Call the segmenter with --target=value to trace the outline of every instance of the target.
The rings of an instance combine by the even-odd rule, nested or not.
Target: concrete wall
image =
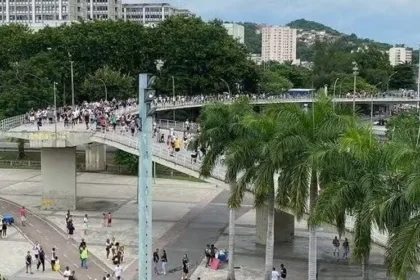
[[[89,145],[88,143],[86,150],[86,155],[85,153],[86,158],[85,162],[87,171],[104,171],[106,168],[106,145],[98,143],[90,143]]]
[[[294,237],[295,224],[295,220],[294,216],[279,210],[275,210],[275,222],[274,231],[275,233],[274,238],[274,242],[284,242],[291,241]],[[256,209],[256,244],[266,245],[267,223],[267,207],[263,206]]]
[[[41,163],[42,185],[43,189],[42,196],[41,209],[66,210],[74,210],[76,207],[76,199],[77,195],[76,186],[76,147],[72,147],[68,148],[41,148]]]

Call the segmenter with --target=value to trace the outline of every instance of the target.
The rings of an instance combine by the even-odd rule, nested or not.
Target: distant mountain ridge
[[[302,18],[302,19],[295,20],[285,25],[295,29],[300,29],[310,31],[310,30],[319,31],[324,31],[332,35],[336,35],[337,36],[342,35],[342,33],[332,28],[320,23],[314,21],[310,21]]]

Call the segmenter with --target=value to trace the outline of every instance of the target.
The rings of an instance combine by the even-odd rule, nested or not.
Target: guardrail
[[[192,152],[185,149],[182,149],[178,152],[171,153],[171,149],[164,143],[158,143],[156,138],[154,138],[152,148],[153,156],[175,164],[194,171],[198,173],[200,172],[201,161],[199,157],[195,161],[192,157]],[[122,134],[112,131],[107,132],[98,132],[93,135],[93,137],[100,138],[106,141],[107,145],[112,145],[113,142],[122,145],[124,145],[139,152],[139,141],[137,136],[132,136],[128,134]],[[213,169],[212,177],[224,182],[225,178],[226,170],[223,164],[221,162]]]

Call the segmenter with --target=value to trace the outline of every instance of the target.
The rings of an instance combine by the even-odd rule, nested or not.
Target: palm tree
[[[419,190],[420,182],[420,174],[418,168],[420,161],[420,149],[419,145],[420,131],[420,121],[417,116],[414,112],[405,117],[395,117],[392,123],[394,128],[389,141],[385,146],[384,151],[389,166],[388,170],[387,183],[383,193],[372,205],[372,210],[379,228],[388,232],[389,236],[385,261],[389,272],[396,280],[406,280],[409,276],[417,271],[420,263],[419,257],[420,227],[420,194]]]
[[[321,183],[327,179],[323,173],[322,164],[323,157],[315,157],[318,148],[327,143],[335,143],[341,134],[342,135],[350,124],[354,123],[354,119],[350,112],[334,110],[331,101],[327,99],[318,99],[313,105],[311,109],[305,111],[296,104],[290,104],[282,106],[278,106],[271,109],[281,127],[275,137],[275,139],[269,149],[275,157],[281,168],[279,183],[282,194],[277,196],[277,204],[281,207],[286,207],[292,210],[295,214],[297,218],[302,218],[305,213],[308,213],[307,202],[309,198],[309,210],[314,209],[318,196],[318,189]],[[308,276],[308,280],[316,280],[317,266],[316,226],[309,224],[309,243]]]
[[[277,194],[276,188],[275,175],[280,171],[280,165],[276,157],[274,157],[270,148],[275,140],[274,137],[280,127],[274,115],[267,112],[261,114],[251,113],[243,119],[242,135],[233,143],[232,148],[227,155],[227,162],[234,161],[238,158],[248,158],[248,162],[252,159],[252,163],[244,166],[239,186],[231,199],[239,201],[243,198],[244,186],[248,186],[254,195],[256,208],[266,204],[268,210],[267,217],[266,253],[265,260],[265,279],[270,280],[273,266],[274,242],[275,203]]]
[[[217,164],[222,161],[224,156],[229,152],[232,156],[235,154],[229,151],[234,150],[233,143],[238,140],[241,130],[241,122],[244,116],[252,111],[252,106],[247,98],[242,98],[231,105],[227,105],[220,103],[216,103],[205,106],[202,111],[199,121],[202,131],[198,138],[198,141],[194,144],[206,148],[207,152],[200,169],[200,175],[204,177],[211,176],[212,171]],[[230,207],[229,218],[229,266],[227,280],[235,280],[234,263],[235,241],[235,231],[236,209],[240,207],[240,203],[235,203],[235,200],[230,200],[229,207]],[[235,155],[235,160],[225,161],[227,169],[226,181],[230,186],[231,194],[242,192],[236,192],[238,175],[244,168],[248,164],[252,164],[249,157],[241,158]]]
[[[355,219],[354,224],[354,241],[352,259],[362,265],[362,275],[364,280],[369,280],[369,258],[371,247],[371,233],[375,217],[372,205],[383,196],[387,178],[387,166],[382,148],[374,137],[370,129],[353,127],[349,129],[347,133],[340,138],[339,143],[335,143],[328,148],[324,146],[324,151],[320,155],[324,158],[323,163],[324,175],[329,179],[323,186],[317,203],[311,214],[311,224],[316,225],[322,222],[327,222],[334,223],[338,220],[344,221],[345,213],[352,213]],[[338,226],[342,227],[345,223],[342,223]]]

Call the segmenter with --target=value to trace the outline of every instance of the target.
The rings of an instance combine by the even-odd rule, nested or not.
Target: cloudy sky
[[[319,22],[345,33],[354,33],[359,36],[393,44],[398,43],[403,43],[413,47],[418,47],[420,40],[420,0],[168,0],[164,1],[148,0],[124,0],[131,3],[142,2],[166,2],[181,7],[188,8],[204,19],[210,19],[217,18],[228,21],[246,21],[271,24],[283,25],[293,20],[303,18]]]

